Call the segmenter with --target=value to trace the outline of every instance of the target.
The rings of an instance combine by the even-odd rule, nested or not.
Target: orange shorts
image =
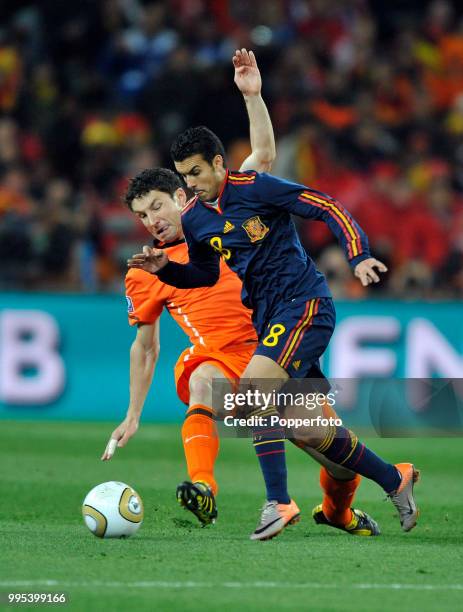
[[[195,346],[192,352],[190,347],[183,351],[174,368],[177,393],[181,401],[188,405],[189,403],[189,381],[191,376],[198,366],[207,363],[216,367],[223,373],[225,378],[232,381],[240,378],[243,372],[254,354],[257,345],[253,342],[248,345],[244,345],[239,351],[214,351],[201,347]]]

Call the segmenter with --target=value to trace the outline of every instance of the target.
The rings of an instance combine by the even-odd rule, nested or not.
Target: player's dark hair
[[[133,200],[143,196],[153,190],[161,191],[168,194],[172,197],[178,188],[183,188],[183,185],[179,177],[171,170],[164,168],[153,168],[144,170],[130,180],[128,187],[123,199],[131,211]]]
[[[217,155],[221,155],[224,161],[224,166],[226,165],[225,156],[225,150],[223,145],[219,138],[210,130],[204,126],[198,126],[186,130],[178,136],[177,136],[172,145],[170,151],[173,161],[180,162],[191,156],[199,154],[210,164],[212,164],[213,158]]]

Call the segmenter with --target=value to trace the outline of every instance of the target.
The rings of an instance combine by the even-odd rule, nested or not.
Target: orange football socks
[[[351,520],[352,516],[350,509],[352,505],[356,491],[361,481],[361,477],[357,473],[354,479],[345,481],[336,479],[330,475],[326,468],[322,467],[320,471],[320,484],[324,492],[322,507],[325,517],[333,524],[346,526]]]
[[[213,412],[210,407],[202,404],[195,404],[188,409],[182,429],[182,437],[189,476],[192,482],[203,481],[207,483],[211,488],[215,496],[218,489],[214,476],[214,465],[218,454],[219,446],[219,440]]]

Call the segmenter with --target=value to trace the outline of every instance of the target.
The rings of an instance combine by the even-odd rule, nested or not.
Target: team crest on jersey
[[[133,313],[135,309],[131,298],[130,296],[126,295],[127,307],[128,314],[129,313]]]
[[[245,221],[242,225],[249,237],[252,243],[262,240],[266,236],[269,231],[269,229],[262,221],[259,216],[255,216]]]

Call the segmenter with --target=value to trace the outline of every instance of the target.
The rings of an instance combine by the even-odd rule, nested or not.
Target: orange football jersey
[[[251,321],[251,311],[243,306],[241,299],[241,282],[233,271],[221,260],[219,281],[212,287],[189,289],[178,289],[162,282],[157,276],[138,269],[131,268],[126,275],[126,295],[128,306],[129,323],[133,325],[142,323],[151,324],[155,322],[165,307],[187,335],[194,346],[217,351],[225,349],[234,350],[242,344],[256,343],[256,334]],[[188,263],[188,247],[184,241],[165,248],[170,259],[179,263]]]

